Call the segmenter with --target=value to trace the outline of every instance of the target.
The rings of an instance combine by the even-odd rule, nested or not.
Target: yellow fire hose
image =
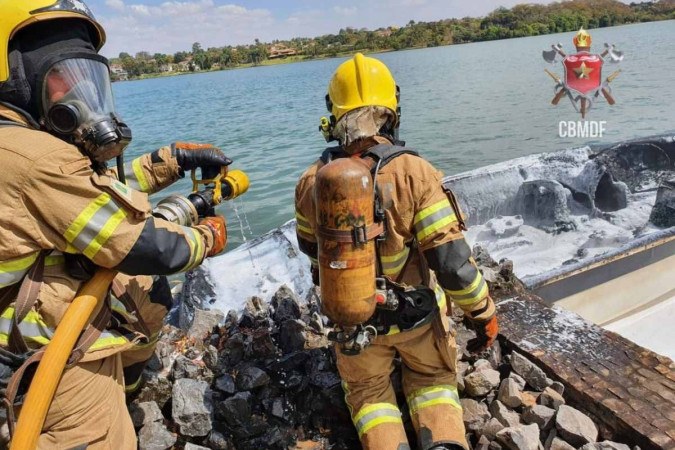
[[[117,272],[107,269],[99,269],[90,281],[84,284],[64,315],[47,347],[29,388],[18,418],[17,426],[10,445],[10,450],[35,450],[48,411],[69,357],[82,331],[88,323],[93,314],[102,303]]]

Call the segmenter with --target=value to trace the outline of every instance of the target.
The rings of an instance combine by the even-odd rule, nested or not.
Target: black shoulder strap
[[[326,164],[334,159],[349,156],[341,147],[337,146],[338,147],[329,147],[324,150],[321,155],[320,159],[322,163]]]
[[[375,160],[376,164],[374,165],[373,170],[377,169],[378,170],[383,168],[387,164],[397,157],[403,154],[408,154],[416,156],[419,156],[418,152],[412,149],[405,147],[388,144],[379,144],[373,147],[372,147],[365,152],[361,157],[369,157]]]

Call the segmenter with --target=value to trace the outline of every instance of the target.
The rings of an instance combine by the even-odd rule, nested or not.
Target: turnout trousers
[[[416,432],[420,450],[426,450],[438,444],[453,444],[468,449],[463,421],[462,412],[456,385],[456,368],[457,352],[454,338],[449,329],[447,316],[439,314],[431,323],[412,330],[388,335],[378,336],[371,345],[358,355],[349,356],[336,349],[338,371],[343,381],[346,401],[364,450],[402,450],[410,448],[406,435],[390,377],[394,368],[393,361],[398,353],[402,361],[402,383],[412,422]]]

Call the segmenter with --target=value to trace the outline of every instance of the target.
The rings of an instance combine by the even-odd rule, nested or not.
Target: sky
[[[168,53],[189,50],[194,42],[199,42],[203,48],[253,43],[256,38],[263,42],[296,37],[313,37],[325,34],[334,34],[347,27],[375,29],[381,27],[404,25],[410,21],[432,21],[440,19],[483,16],[500,6],[510,7],[524,0],[348,0],[333,2],[322,0],[238,0],[89,0],[88,5],[107,31],[108,41],[102,52],[105,56],[112,57],[123,51],[132,54],[141,51]],[[550,3],[550,0],[528,0],[527,3]]]

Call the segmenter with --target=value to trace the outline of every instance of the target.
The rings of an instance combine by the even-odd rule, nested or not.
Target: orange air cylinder
[[[336,324],[344,326],[358,325],[369,319],[375,311],[375,260],[376,256],[374,239],[360,239],[361,244],[349,238],[356,233],[363,237],[367,228],[374,224],[374,197],[373,182],[369,169],[362,160],[354,158],[339,158],[328,163],[317,172],[314,192],[317,218],[319,271],[320,277],[322,312]]]

